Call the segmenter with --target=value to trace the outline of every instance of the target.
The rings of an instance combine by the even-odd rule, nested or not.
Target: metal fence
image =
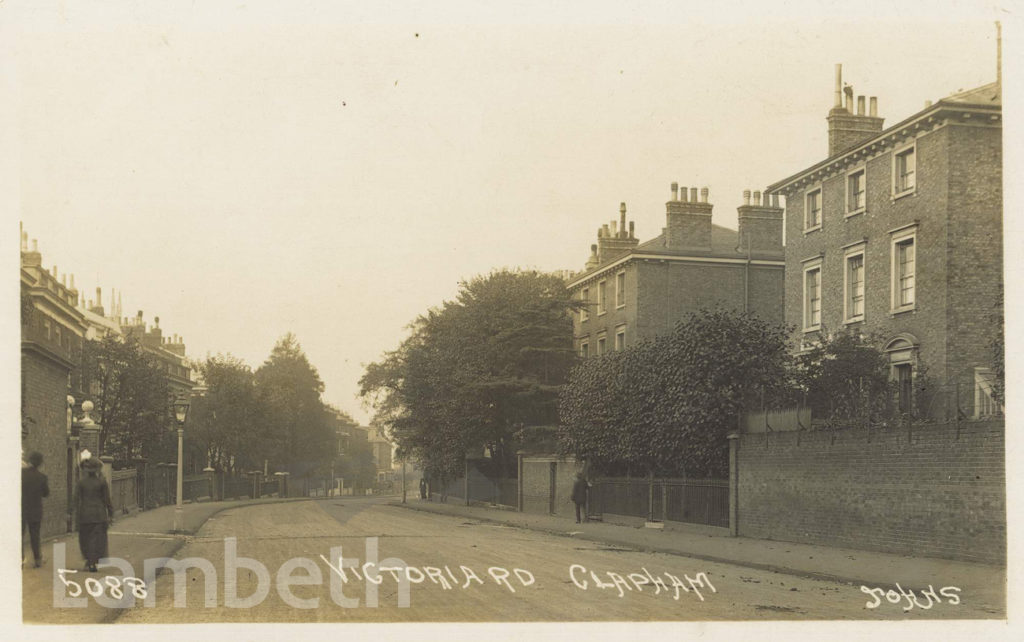
[[[607,513],[663,521],[674,521],[725,527],[729,527],[729,485],[727,480],[709,479],[656,479],[652,480],[633,478],[599,478],[594,481],[589,493],[588,514],[596,517]]]
[[[513,508],[517,507],[518,491],[518,480],[514,478],[507,478],[491,479],[473,473],[470,477],[469,490],[469,501],[486,503],[505,506]],[[465,501],[466,489],[465,477],[461,477],[450,482],[445,486],[434,487],[431,492],[442,497],[455,498]]]

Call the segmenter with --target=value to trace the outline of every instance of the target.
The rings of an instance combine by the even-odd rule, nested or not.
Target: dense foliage
[[[771,399],[788,399],[793,390],[786,329],[763,321],[752,315],[719,310],[702,310],[678,324],[674,332],[623,350],[582,361],[573,371],[560,399],[560,449],[605,470],[625,466],[634,473],[680,474],[717,476],[728,470],[726,433],[735,427],[739,411],[755,406],[763,395]]]
[[[80,374],[83,386],[94,405],[93,419],[101,425],[100,440],[100,451],[109,454],[119,461],[127,462],[137,457],[151,457],[162,443],[167,441],[172,419],[169,389],[164,371],[154,357],[146,353],[136,340],[130,339],[122,341],[111,336],[100,340],[84,341]]]
[[[893,404],[894,386],[890,379],[888,356],[877,347],[881,339],[850,332],[829,334],[810,350],[797,357],[796,381],[802,395],[801,404],[810,406],[814,420],[829,424],[855,423],[862,424],[885,420],[894,410]],[[924,377],[922,372],[918,378],[923,383]]]
[[[461,283],[457,298],[413,321],[410,336],[379,362],[370,364],[360,382],[362,396],[375,408],[377,421],[386,427],[402,451],[422,465],[428,475],[441,479],[452,479],[461,472],[467,452],[481,453],[486,447],[503,466],[511,467],[524,427],[556,424],[558,393],[576,359],[572,349],[571,301],[562,277],[538,272],[502,270]]]

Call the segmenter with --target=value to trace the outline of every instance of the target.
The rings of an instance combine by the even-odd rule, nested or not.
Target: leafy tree
[[[122,340],[109,336],[101,340],[84,341],[81,369],[83,387],[91,395],[94,405],[94,419],[102,426],[100,434],[100,452],[110,454],[121,461],[128,462],[139,456],[149,457],[169,435],[167,431],[171,417],[170,393],[164,371],[152,356],[148,355],[134,338]]]
[[[255,378],[251,368],[240,360],[230,355],[217,355],[197,364],[196,369],[206,387],[206,391],[201,397],[193,398],[189,417],[190,431],[193,440],[202,445],[210,465],[221,470],[235,471],[252,469],[262,463],[257,456],[257,444],[262,436],[254,434],[258,425],[256,421]]]
[[[319,397],[325,388],[317,371],[311,364],[293,335],[289,332],[275,345],[269,357],[254,375],[255,411],[258,450],[254,453],[256,460],[267,459],[295,474],[306,474],[332,457],[334,452],[334,436],[327,410]]]
[[[362,395],[376,410],[375,420],[386,427],[401,449],[419,461],[428,475],[446,481],[460,475],[467,450],[478,452],[487,446],[508,472],[518,445],[517,435],[525,426],[552,425],[557,421],[557,397],[574,362],[570,312],[574,307],[561,276],[531,271],[501,270],[460,283],[458,297],[412,322],[410,336],[393,352],[386,353],[381,361],[369,365],[360,382]]]
[[[803,403],[811,408],[813,419],[829,425],[849,423],[861,424],[885,420],[892,412],[893,385],[889,375],[889,362],[886,354],[879,349],[881,338],[845,331],[832,334],[822,333],[823,337],[815,347],[797,357],[796,379]]]
[[[561,395],[559,440],[562,453],[572,454],[603,470],[626,467],[635,472],[721,476],[728,470],[726,433],[735,427],[738,413],[759,403],[760,397],[779,398],[792,393],[786,328],[765,322],[752,315],[720,310],[700,310],[678,324],[673,332],[619,351],[583,361],[576,367]]]

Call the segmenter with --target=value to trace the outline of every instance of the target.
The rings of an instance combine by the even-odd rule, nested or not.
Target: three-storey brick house
[[[738,208],[739,231],[712,224],[712,204],[708,202],[708,189],[688,188],[672,183],[670,200],[666,204],[666,226],[659,236],[641,244],[635,235],[632,221],[627,226],[625,202],[620,207],[620,220],[601,226],[584,270],[569,279],[568,287],[573,297],[587,304],[574,318],[574,342],[579,355],[586,357],[622,349],[643,339],[670,332],[689,313],[704,308],[722,307],[755,313],[767,321],[783,321],[783,282],[782,209],[755,191],[752,204],[749,192],[745,192],[745,203]]]
[[[796,325],[797,340],[805,349],[826,334],[845,328],[883,337],[881,348],[887,353],[901,411],[911,411],[914,380],[926,370],[934,391],[943,392],[924,411],[935,416],[949,414],[958,405],[962,414],[985,415],[997,409],[991,398],[993,312],[1002,297],[1002,250],[1001,90],[998,82],[940,100],[885,130],[873,97],[867,114],[862,95],[854,109],[852,88],[842,86],[841,67],[837,66],[834,108],[829,112],[829,150],[826,159],[768,187],[769,194],[786,198],[786,322]]]

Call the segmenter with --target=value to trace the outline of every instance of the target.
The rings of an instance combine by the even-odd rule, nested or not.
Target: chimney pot
[[[697,187],[693,187],[690,191],[690,201],[694,203],[698,203],[698,189]]]
[[[51,272],[53,277],[56,279],[58,275],[58,269],[56,265],[54,265]]]
[[[671,193],[672,195],[670,199],[672,201],[678,200],[678,182],[671,182]]]
[[[98,305],[102,305],[101,287],[96,287],[96,304]]]
[[[21,237],[21,251],[28,251],[28,237],[27,232],[22,232]]]
[[[620,202],[620,219],[619,234],[620,238],[626,238],[626,206],[625,202]]]
[[[70,286],[73,291],[75,288],[75,279],[74,274],[70,274]]]
[[[773,194],[771,195],[772,207],[778,208],[779,206],[779,199],[778,194]]]
[[[687,186],[686,188],[685,186],[681,188],[680,193],[680,199],[683,203],[688,201],[688,193]]]
[[[869,102],[869,115],[873,117],[877,117],[877,97],[870,97]]]
[[[701,189],[701,202],[704,203],[708,203],[709,192],[709,188],[705,187]]]
[[[159,327],[160,318],[158,316],[154,318],[155,323],[154,327],[156,328],[160,328]]]
[[[835,87],[834,108],[842,108],[842,71],[841,73],[842,65],[837,63],[835,66]]]
[[[66,273],[61,276],[62,285],[65,287],[67,287],[67,275]]]
[[[932,106],[932,101],[930,100],[926,100],[925,103],[925,108],[928,108]]]
[[[37,253],[38,251],[38,243],[37,239],[32,239],[32,252]]]
[[[865,115],[865,96],[857,96],[857,114],[862,116]]]
[[[750,200],[751,194],[750,190],[744,190],[743,193],[743,203],[745,206],[750,205]]]
[[[630,220],[629,225],[629,237],[630,239],[635,238],[634,233],[634,222]]]
[[[598,245],[597,247],[596,243],[591,245],[591,250],[592,254],[596,254]]]

